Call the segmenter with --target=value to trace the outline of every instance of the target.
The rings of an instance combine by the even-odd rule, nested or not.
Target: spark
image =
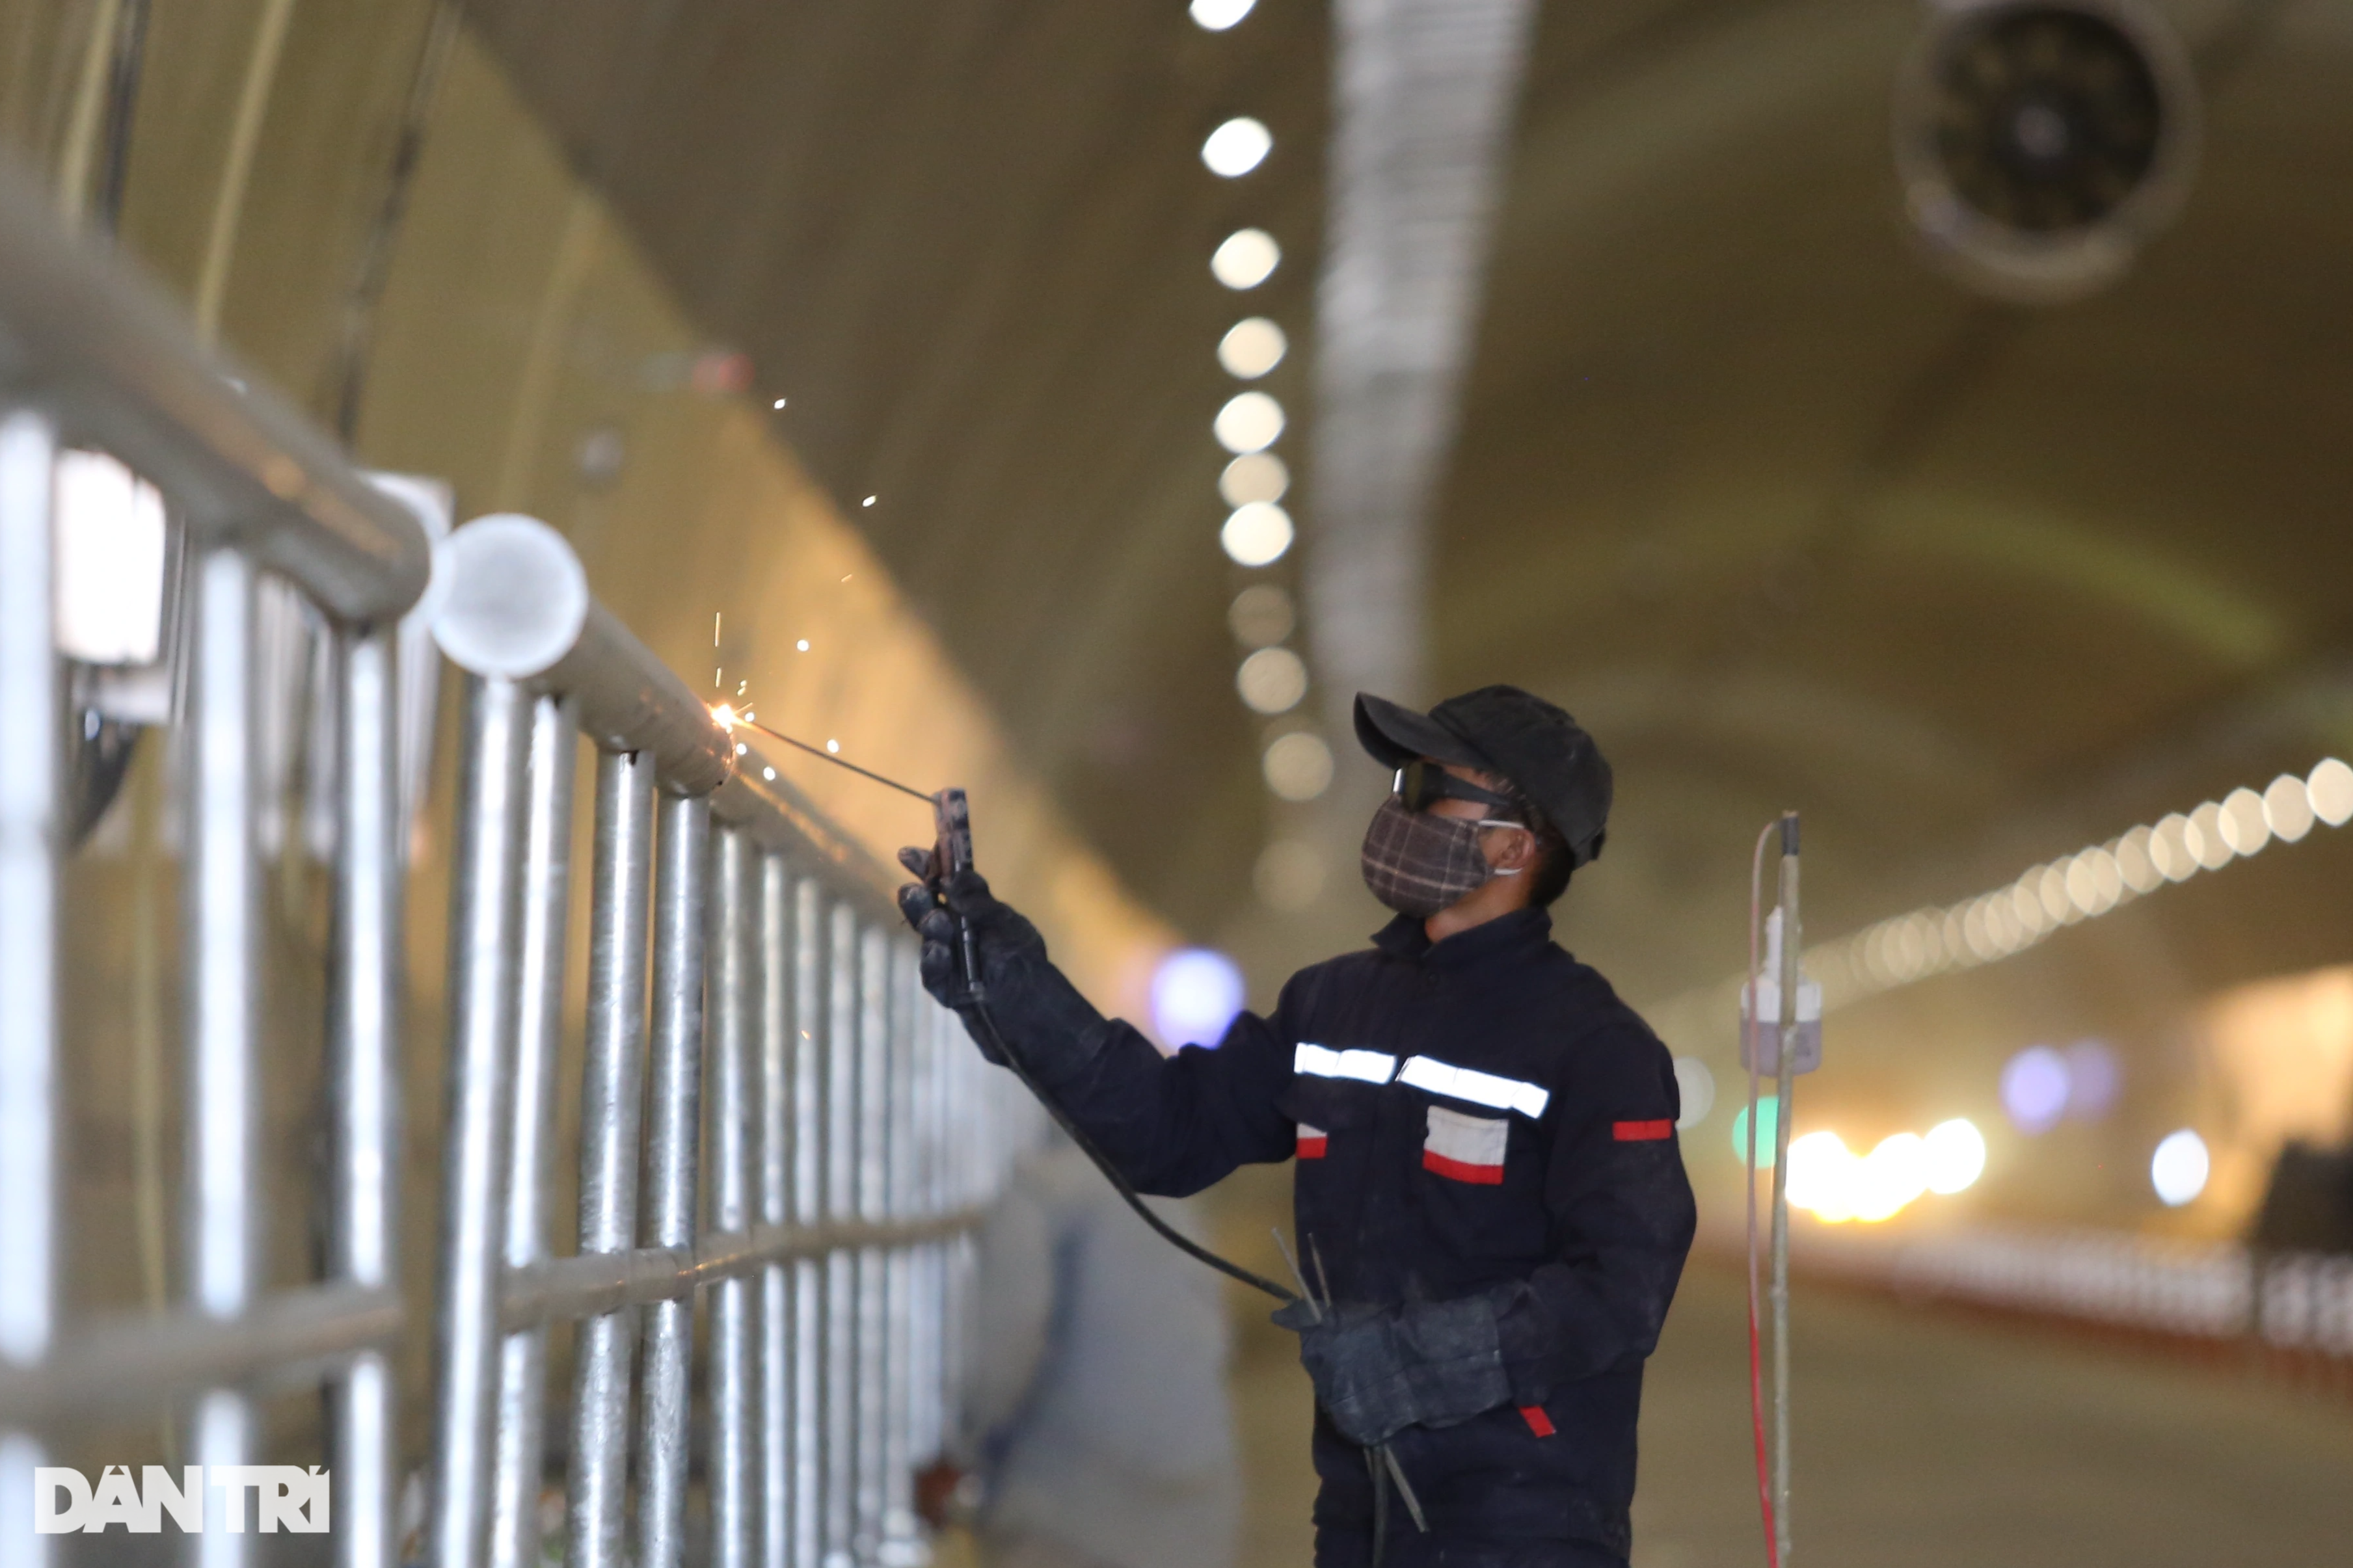
[[[809,651],[810,646],[809,639],[802,638],[797,641],[797,650],[803,653]]]
[[[713,645],[715,648],[720,646],[723,612],[714,612]]]
[[[740,696],[744,695],[748,685],[748,677],[739,682],[738,689],[736,695]]]
[[[787,399],[781,397],[774,400],[773,408],[779,410],[786,408],[787,404]]]
[[[709,710],[713,720],[724,731],[731,731],[740,721],[740,717],[731,704],[723,702],[711,705]]]
[[[827,751],[830,753],[838,753],[840,749],[837,739],[829,738],[826,743]]]
[[[877,496],[870,495],[861,501],[861,507],[871,508],[876,503]]]

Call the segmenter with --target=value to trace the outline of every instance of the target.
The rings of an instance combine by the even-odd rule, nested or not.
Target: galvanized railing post
[[[191,765],[186,869],[184,879],[188,1067],[188,1192],[186,1254],[194,1306],[216,1321],[239,1319],[251,1306],[261,1271],[257,1218],[259,1139],[258,1090],[259,905],[256,833],[254,568],[234,547],[206,552],[196,565],[195,666],[190,693]],[[251,1397],[222,1387],[204,1394],[195,1405],[189,1458],[207,1470],[254,1462],[258,1438]],[[207,1486],[202,1533],[189,1538],[193,1559],[204,1568],[230,1568],[248,1561],[252,1537],[228,1531],[227,1492]]]
[[[904,1245],[891,1247],[885,1261],[885,1394],[887,1418],[882,1452],[882,1560],[892,1564],[911,1563],[917,1526],[913,1512],[913,1374],[915,1248]],[[915,1120],[920,1087],[915,1045],[916,1005],[924,1000],[915,978],[915,950],[902,934],[886,936],[889,994],[889,1136],[885,1159],[884,1212],[894,1221],[913,1220],[920,1211],[913,1200]]]
[[[507,1136],[522,953],[525,784],[533,699],[510,679],[469,677],[451,902],[447,1109],[436,1331],[436,1382],[427,1561],[436,1568],[478,1568],[485,1557],[492,1493],[495,1400],[500,1358],[499,1306]]]
[[[61,1227],[58,1059],[58,864],[60,854],[60,681],[51,632],[53,427],[41,415],[16,411],[0,422],[0,1362],[31,1367],[47,1358],[56,1334]],[[0,1564],[27,1568],[47,1562],[49,1540],[33,1529],[35,1469],[45,1461],[44,1447],[32,1434],[0,1430]]]
[[[754,1052],[763,1016],[759,962],[760,856],[745,832],[729,827],[715,835],[710,984],[712,1082],[709,1141],[712,1229],[721,1233],[747,1233],[754,1223],[759,1203],[753,1165],[755,1066]],[[717,1281],[710,1298],[708,1492],[711,1500],[713,1568],[754,1568],[759,1546],[758,1501],[765,1488],[755,1415],[757,1328],[754,1310],[756,1279],[739,1276]]]
[[[597,762],[587,1011],[581,1116],[581,1166],[578,1240],[582,1254],[626,1252],[635,1246],[646,1015],[655,789],[653,760],[643,753],[599,752]],[[634,1310],[625,1309],[584,1319],[576,1335],[565,1561],[569,1568],[622,1568]]]
[[[820,1484],[824,1520],[822,1568],[851,1568],[855,1527],[858,1342],[858,1259],[854,1250],[836,1247],[825,1257],[824,1398],[823,1473]],[[849,1222],[858,1216],[860,1013],[857,919],[849,904],[837,900],[829,910],[826,960],[828,1008],[823,1047],[826,1073],[821,1093],[825,1120],[825,1205],[827,1219]]]
[[[769,852],[760,857],[757,945],[760,983],[756,1136],[758,1218],[765,1226],[782,1226],[791,1222],[792,1046],[797,998],[792,880],[784,856]],[[760,1568],[791,1568],[794,1364],[791,1266],[770,1262],[759,1279]]]
[[[791,1216],[797,1225],[816,1226],[827,1215],[828,1157],[823,1094],[828,1079],[830,1004],[827,954],[828,923],[820,886],[813,877],[801,877],[793,889],[794,1034],[790,1057],[792,1137],[790,1190]],[[792,1263],[792,1398],[790,1568],[823,1568],[828,1527],[824,1498],[826,1439],[830,1435],[823,1336],[829,1261],[802,1257]]]
[[[654,1246],[691,1249],[696,1236],[710,826],[708,798],[667,796],[660,802],[655,898],[652,1056],[647,1147],[646,1239]],[[681,1559],[689,1458],[693,1303],[691,1299],[659,1301],[645,1315],[638,1568],[677,1568]]]
[[[553,1151],[556,1066],[562,1042],[565,963],[569,913],[574,774],[578,739],[570,716],[554,698],[542,696],[533,701],[530,726],[512,1098],[510,1108],[502,1257],[508,1269],[525,1268],[547,1257],[545,1198]],[[546,1331],[536,1327],[505,1335],[501,1350],[491,1552],[492,1568],[540,1568],[540,1500],[543,1468]]]
[[[892,1089],[890,938],[881,927],[869,923],[860,931],[859,948],[860,1000],[858,1088],[857,1217],[872,1224],[887,1220]],[[869,1246],[858,1251],[856,1502],[853,1552],[860,1564],[877,1562],[882,1539],[889,1401],[886,1248]]]
[[[389,631],[347,632],[341,639],[340,752],[334,953],[331,966],[330,1063],[335,1114],[333,1273],[349,1285],[389,1289],[396,1282],[398,1252],[397,1202],[400,1174],[398,1074],[402,962],[396,658]],[[390,1354],[375,1348],[359,1352],[343,1371],[334,1405],[332,1508],[339,1568],[396,1568],[397,1370]]]

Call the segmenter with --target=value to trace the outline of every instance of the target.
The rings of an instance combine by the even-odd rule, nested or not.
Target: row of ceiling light
[[[1272,448],[1287,431],[1288,416],[1280,401],[1265,390],[1246,386],[1225,400],[1212,422],[1213,436],[1229,456],[1218,487],[1229,511],[1219,535],[1224,552],[1239,566],[1254,570],[1271,567],[1286,556],[1297,537],[1294,523],[1282,503],[1290,487],[1290,468]],[[1279,583],[1260,580],[1242,587],[1229,607],[1229,627],[1246,652],[1236,672],[1236,690],[1251,711],[1271,720],[1293,711],[1306,699],[1310,682],[1307,666],[1289,643],[1297,627],[1296,605],[1290,591]],[[1315,799],[1329,784],[1333,764],[1328,746],[1310,730],[1291,730],[1269,737],[1261,756],[1263,776],[1273,794],[1291,802]],[[1232,324],[1218,342],[1217,357],[1224,372],[1241,383],[1256,382],[1273,371],[1288,353],[1288,334],[1267,315],[1249,315]],[[1208,263],[1214,279],[1230,291],[1247,292],[1266,282],[1282,263],[1282,247],[1271,234],[1255,226],[1238,229],[1217,245]],[[1240,115],[1211,130],[1199,151],[1204,166],[1222,179],[1239,179],[1260,168],[1273,149],[1272,134],[1260,120]],[[1189,16],[1203,29],[1220,33],[1244,19],[1256,0],[1192,0]]]
[[[2010,883],[1951,905],[1929,906],[1889,918],[1846,937],[1807,950],[1806,965],[1823,984],[1826,1007],[1849,1003],[1937,975],[1959,972],[2014,955],[2081,921],[2102,916],[2146,894],[2258,853],[2272,842],[2295,843],[2320,823],[2335,828],[2353,820],[2353,766],[2331,756],[2301,777],[2284,773],[2260,792],[2248,787],[2052,861],[2030,868]]]

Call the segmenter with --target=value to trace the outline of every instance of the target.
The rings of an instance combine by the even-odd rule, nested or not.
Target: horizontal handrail
[[[769,1265],[843,1251],[897,1248],[944,1239],[975,1228],[982,1216],[974,1208],[919,1219],[794,1226],[763,1226],[747,1232],[710,1233],[692,1248],[641,1247],[624,1252],[581,1254],[506,1271],[501,1289],[501,1331],[513,1332],[557,1321],[599,1315],[626,1308],[683,1298],[701,1287],[747,1275]]]
[[[437,574],[447,586],[433,609],[433,630],[445,656],[474,675],[509,678],[570,703],[580,731],[607,751],[649,754],[659,786],[675,795],[711,795],[713,814],[722,823],[745,829],[764,849],[818,855],[872,892],[887,892],[896,880],[891,868],[779,776],[767,756],[736,738],[680,678],[589,593],[584,568],[568,542],[550,525],[520,513],[477,518],[437,545]]]
[[[418,601],[428,583],[431,547],[424,530],[406,506],[364,481],[333,443],[275,394],[238,373],[225,356],[202,347],[172,305],[122,258],[61,231],[38,187],[18,169],[0,163],[0,386],[9,397],[42,404],[58,421],[64,439],[100,446],[165,491],[178,514],[205,543],[237,543],[263,565],[293,580],[331,614],[349,623],[374,624],[395,618]]]
[[[311,1382],[354,1353],[396,1341],[403,1325],[402,1301],[392,1291],[332,1284],[274,1293],[238,1320],[217,1319],[184,1310],[161,1318],[121,1313],[89,1324],[62,1340],[53,1358],[33,1369],[0,1365],[0,1427],[74,1426],[159,1414],[206,1387],[265,1380],[276,1385]]]
[[[394,1292],[342,1286],[317,1286],[269,1295],[244,1318],[223,1321],[184,1310],[162,1318],[125,1314],[102,1319],[66,1337],[54,1359],[31,1370],[0,1365],[0,1426],[55,1427],[136,1419],[159,1413],[206,1387],[266,1381],[290,1386],[315,1380],[355,1353],[396,1342],[404,1326],[403,1304]],[[982,1211],[968,1208],[919,1219],[756,1227],[749,1232],[707,1234],[691,1249],[652,1247],[565,1258],[506,1272],[501,1293],[501,1333],[690,1296],[696,1289],[775,1264],[843,1251],[907,1247],[954,1237],[977,1226]]]

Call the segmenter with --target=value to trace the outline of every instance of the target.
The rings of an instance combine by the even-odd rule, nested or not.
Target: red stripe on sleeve
[[[1544,1409],[1539,1405],[1518,1406],[1518,1412],[1534,1436],[1539,1438],[1545,1438],[1555,1435],[1556,1429]]]
[[[1296,1158],[1303,1160],[1317,1160],[1326,1157],[1328,1145],[1326,1136],[1310,1137],[1301,1136],[1296,1142]]]
[[[1613,1140],[1620,1142],[1662,1141],[1670,1137],[1674,1130],[1672,1120],[1624,1121],[1613,1122]]]

